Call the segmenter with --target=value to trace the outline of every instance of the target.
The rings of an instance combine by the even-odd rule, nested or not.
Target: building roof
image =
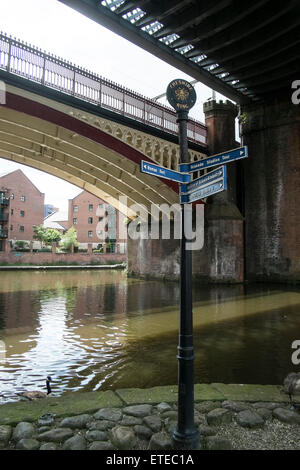
[[[44,220],[44,224],[46,227],[46,223],[53,222],[58,222],[67,221],[68,219],[68,213],[65,211],[57,211],[53,213],[52,213],[45,218]]]
[[[43,194],[29,178],[21,169],[16,169],[16,170],[0,173],[0,179],[7,176],[12,175],[14,173],[21,173],[22,175],[41,195]]]
[[[67,228],[57,222],[52,221],[48,221],[45,219],[44,223],[44,227],[53,229],[65,231],[66,229]]]

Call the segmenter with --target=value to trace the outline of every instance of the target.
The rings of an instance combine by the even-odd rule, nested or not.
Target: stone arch
[[[154,160],[159,163],[160,163],[161,159],[161,147],[159,143],[159,142],[156,141],[154,144]]]
[[[137,135],[136,138],[135,143],[135,147],[139,150],[141,150],[143,145],[143,140],[141,136],[139,135]]]
[[[150,139],[147,139],[145,142],[145,144],[144,153],[150,158],[152,158],[152,143]]]
[[[171,153],[171,169],[175,170],[176,172],[178,169],[178,157],[177,153],[176,148],[172,148]]]
[[[112,132],[112,126],[108,124],[106,124],[104,128],[104,131],[110,134],[112,134],[113,130]]]
[[[133,145],[133,137],[131,132],[127,132],[125,139],[125,142],[129,145]]]
[[[166,168],[170,168],[170,156],[169,149],[166,145],[163,150],[163,166],[168,167]]]
[[[122,130],[118,127],[117,127],[114,133],[114,136],[119,139],[122,140],[123,138],[123,134]]]

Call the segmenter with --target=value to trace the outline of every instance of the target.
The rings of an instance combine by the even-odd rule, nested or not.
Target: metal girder
[[[154,8],[152,6],[151,14],[146,14],[145,17],[135,23],[137,26],[141,27],[148,23],[152,21],[157,20],[161,21],[166,17],[176,12],[181,9],[183,4],[187,4],[190,3],[190,0],[183,0],[185,1],[179,0],[176,1],[170,0],[163,2],[163,9],[161,3],[156,4]]]
[[[153,37],[108,9],[95,0],[58,0],[71,7],[119,35],[132,42],[160,58],[171,65],[177,68],[234,101],[241,103],[249,102],[249,98],[214,76],[204,69],[197,66],[194,62],[189,60],[179,53],[171,50],[172,49]]]
[[[287,78],[296,79],[298,72],[296,62],[299,56],[295,49],[300,40],[300,0],[287,0],[283,2],[271,0],[246,0],[242,2],[234,0],[208,0],[204,3],[194,0],[160,1],[156,0],[124,1],[118,8],[110,8],[110,1],[90,0],[60,0],[61,2],[74,8],[99,23],[105,26],[203,83],[231,99],[240,103],[247,102],[250,98],[262,100],[269,90],[268,82],[273,89],[280,89]],[[131,21],[130,13],[139,8],[142,16]],[[256,65],[261,63],[259,70],[255,69]],[[126,20],[125,12],[130,15]]]
[[[261,0],[255,2],[246,9],[244,3],[240,2],[237,5],[235,4],[226,9],[222,15],[216,14],[212,17],[207,18],[195,27],[191,28],[191,31],[187,30],[183,38],[178,39],[172,43],[172,48],[181,46],[184,39],[192,44],[197,44],[201,40],[213,36],[247,17],[252,12],[259,9],[267,3],[270,3],[270,0]]]
[[[294,12],[290,11],[292,6],[287,5],[279,12],[269,15],[262,16],[262,11],[257,11],[252,14],[247,16],[244,20],[239,22],[234,29],[234,34],[230,31],[225,30],[220,34],[215,34],[213,37],[207,38],[195,44],[196,51],[201,51],[208,55],[214,53],[215,56],[221,49],[223,52],[225,47],[231,48],[234,43],[237,47],[241,45],[241,40],[251,41],[252,47],[257,48],[261,39],[267,38],[271,41],[274,35],[281,31],[282,26],[292,28],[293,24],[300,24],[300,18],[295,18]],[[191,52],[186,54],[187,57],[191,57],[197,52]],[[239,48],[241,56],[243,53],[243,48]]]
[[[235,73],[241,71],[245,71],[247,72],[253,69],[256,69],[259,63],[265,63],[268,59],[272,59],[272,62],[277,63],[281,63],[281,57],[277,57],[283,52],[289,56],[293,55],[291,49],[298,45],[298,51],[299,49],[300,38],[295,33],[295,38],[291,37],[291,33],[289,30],[287,33],[273,41],[267,45],[264,44],[248,54],[243,58],[224,60],[222,60],[222,65],[215,68],[211,73],[216,74],[223,73],[230,69],[230,73]]]
[[[140,173],[138,166],[107,148],[102,147],[97,143],[78,135],[74,141],[71,131],[31,116],[27,118],[26,125],[24,123],[24,114],[0,106],[0,150],[25,157],[38,162],[46,162],[58,170],[101,188],[109,195],[115,198],[118,194],[127,196],[130,204],[144,204],[150,212],[151,204],[159,205],[165,203],[173,203],[177,201],[177,194],[168,188],[161,188],[162,184],[160,180],[153,181],[152,177]]]
[[[241,80],[247,81],[251,78],[252,85],[254,84],[254,80],[252,80],[253,77],[263,76],[265,77],[266,72],[275,71],[273,70],[282,69],[282,66],[287,66],[290,67],[291,63],[294,68],[293,62],[297,62],[296,67],[299,63],[300,55],[300,50],[299,46],[294,46],[293,50],[290,51],[291,55],[287,57],[285,52],[278,54],[277,61],[274,61],[273,58],[263,61],[259,67],[255,66],[255,67],[248,68],[243,72],[239,72],[238,76],[240,81]],[[236,80],[237,76],[236,74],[231,74],[224,79],[225,82]],[[287,68],[286,71],[288,73],[289,68]]]
[[[165,24],[165,28],[163,28],[153,36],[159,39],[163,36],[170,31],[174,32],[179,33],[184,30],[191,26],[195,25],[199,25],[205,19],[209,17],[209,16],[218,12],[223,8],[227,6],[231,3],[231,0],[223,0],[217,4],[214,0],[210,0],[205,2],[205,4],[201,3],[196,3],[187,10],[182,13],[175,16],[175,15],[166,20]]]

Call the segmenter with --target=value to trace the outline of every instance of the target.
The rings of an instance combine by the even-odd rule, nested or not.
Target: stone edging
[[[50,266],[45,265],[39,266],[24,265],[20,266],[15,265],[7,266],[0,266],[0,271],[3,270],[57,270],[80,269],[78,270],[87,269],[126,269],[126,265],[122,264],[108,265],[110,264],[104,265],[59,265],[55,266],[49,265]]]
[[[58,417],[62,417],[86,413],[91,413],[95,412],[101,408],[114,407],[114,408],[133,405],[146,404],[156,405],[162,402],[173,403],[177,403],[177,386],[162,386],[145,389],[122,389],[113,391],[68,393],[60,397],[51,397],[33,402],[21,401],[10,403],[0,405],[0,424],[16,424],[20,421],[32,421],[37,419],[42,415],[50,412],[55,414]],[[288,396],[281,391],[282,387],[278,385],[231,384],[213,383],[211,384],[198,384],[194,386],[194,391],[195,403],[205,401],[217,401],[221,402],[225,400],[255,402],[265,402],[288,403]],[[295,402],[300,402],[298,398]]]

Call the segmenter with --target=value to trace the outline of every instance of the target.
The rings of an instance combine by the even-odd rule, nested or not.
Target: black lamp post
[[[193,335],[192,289],[192,251],[186,245],[185,227],[192,227],[192,211],[184,211],[184,204],[181,204],[181,254],[180,287],[181,292],[180,303],[180,322],[179,326],[178,363],[178,422],[177,427],[173,434],[173,440],[175,448],[184,449],[195,449],[199,448],[200,441],[199,434],[194,423],[194,358]],[[189,163],[187,132],[188,113],[190,108],[196,103],[196,94],[194,89],[190,83],[182,79],[178,79],[173,81],[168,85],[167,92],[167,98],[172,107],[176,110],[179,129],[180,159],[180,163]]]

